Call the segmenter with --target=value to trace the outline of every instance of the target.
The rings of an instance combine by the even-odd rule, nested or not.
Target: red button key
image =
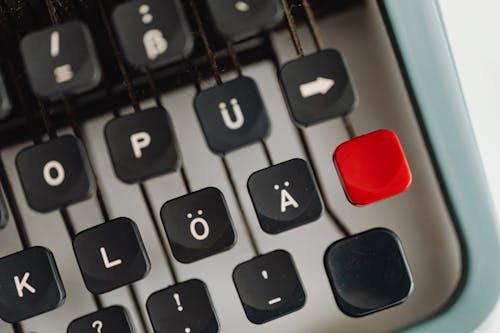
[[[347,198],[355,205],[366,205],[398,194],[404,191],[410,186],[412,178],[410,169],[399,140],[395,133],[386,129],[375,131],[358,137],[343,143],[336,150],[334,154],[334,162],[340,175]]]

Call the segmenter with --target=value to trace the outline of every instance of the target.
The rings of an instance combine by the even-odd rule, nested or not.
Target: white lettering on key
[[[56,83],[60,84],[71,80],[72,78],[73,80],[74,74],[72,68],[70,64],[66,64],[61,66],[56,67],[53,71]]]
[[[21,280],[20,281],[19,276],[15,276],[14,279],[15,284],[18,296],[21,298],[25,297],[24,296],[23,290],[26,289],[33,294],[34,294],[36,293],[36,289],[28,283],[28,280],[30,276],[30,272],[26,272]]]
[[[54,31],[51,33],[50,40],[50,51],[51,57],[56,57],[59,55],[60,51],[60,35],[58,31]]]
[[[200,215],[204,214],[202,210],[198,210],[197,212],[199,216],[194,218],[192,214],[191,213],[187,214],[187,219],[192,219],[190,223],[190,231],[193,237],[197,240],[201,241],[206,239],[209,235],[209,226],[206,220]],[[196,230],[196,226],[197,224],[201,224],[203,231],[204,232],[200,233]]]
[[[151,137],[147,132],[143,131],[132,134],[130,137],[130,140],[132,145],[134,156],[138,159],[142,157],[142,150],[150,145],[151,141]]]
[[[160,55],[167,51],[168,45],[167,41],[163,35],[162,31],[158,29],[151,29],[144,34],[143,38],[143,42],[147,57],[151,60],[155,59]]]
[[[221,113],[224,123],[227,128],[231,130],[236,130],[242,127],[244,123],[244,116],[238,101],[236,98],[232,98],[230,101],[234,115],[234,119],[231,118],[228,108],[226,103],[223,102],[219,103],[219,109]]]
[[[65,171],[61,163],[55,160],[50,160],[52,161],[47,162],[44,167],[43,170],[43,177],[47,184],[54,187],[59,185],[62,184],[65,178]],[[50,171],[54,170],[56,174],[54,177]]]
[[[102,321],[98,320],[97,320],[93,322],[91,326],[92,326],[92,328],[96,329],[97,333],[102,333],[103,323]]]
[[[268,301],[268,304],[271,305],[278,303],[282,301],[281,297],[277,297],[277,298],[272,299]]]
[[[299,208],[299,204],[297,202],[293,197],[287,190],[288,189],[282,189],[281,192],[281,213],[285,213],[287,209],[287,207],[292,206],[295,208]],[[284,184],[285,187],[289,187],[290,183],[287,181],[285,181]],[[274,190],[278,190],[280,189],[279,185],[274,185]]]
[[[300,85],[299,89],[303,98],[307,98],[321,94],[324,95],[329,92],[331,88],[335,85],[335,81],[328,78],[319,77],[315,80]]]
[[[174,292],[173,297],[175,301],[177,306],[177,310],[180,312],[181,312],[183,311],[183,307],[181,303],[179,294]]]
[[[122,260],[121,259],[117,259],[113,261],[110,262],[105,248],[101,246],[100,251],[104,264],[105,268],[108,269],[122,264]]]

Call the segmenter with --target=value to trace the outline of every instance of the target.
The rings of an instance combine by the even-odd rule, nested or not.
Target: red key
[[[334,162],[340,176],[346,195],[350,202],[356,205],[366,205],[398,194],[405,191],[410,185],[412,180],[411,172],[400,142],[395,133],[389,130],[382,129],[357,137],[338,146],[334,154]]]

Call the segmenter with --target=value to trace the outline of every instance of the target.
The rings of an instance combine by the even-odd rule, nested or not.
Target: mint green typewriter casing
[[[461,287],[445,309],[428,320],[406,330],[413,333],[422,332],[471,332],[483,322],[494,307],[500,295],[500,245],[495,215],[481,161],[446,34],[437,0],[378,0],[380,5],[397,54],[425,136],[446,197],[460,237],[464,260]]]

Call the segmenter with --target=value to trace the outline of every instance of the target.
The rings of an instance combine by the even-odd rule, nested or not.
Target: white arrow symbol
[[[335,82],[333,79],[324,78],[322,77],[318,77],[313,81],[305,83],[300,85],[300,91],[303,98],[307,98],[316,95],[320,94],[324,95],[334,86]]]

